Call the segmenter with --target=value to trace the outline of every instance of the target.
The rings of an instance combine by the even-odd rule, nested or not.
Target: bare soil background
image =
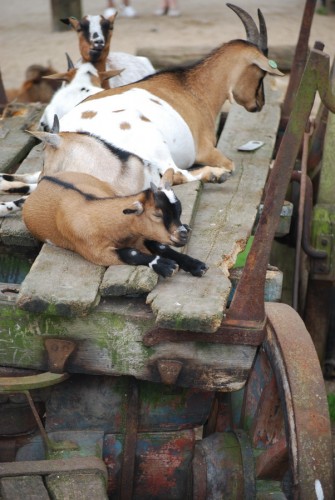
[[[112,50],[129,52],[135,54],[141,47],[172,48],[176,46],[193,47],[205,46],[214,48],[224,42],[234,38],[245,38],[245,32],[242,23],[226,5],[226,0],[179,0],[179,5],[182,15],[176,18],[166,16],[158,17],[152,13],[160,6],[160,0],[133,0],[133,6],[139,13],[139,18],[129,19],[118,16],[116,20],[112,43]],[[17,87],[23,82],[26,68],[32,64],[51,64],[58,71],[62,71],[66,68],[65,51],[75,60],[79,57],[77,38],[73,31],[59,32],[52,32],[51,5],[50,0],[0,0],[0,68],[5,88]],[[235,3],[245,9],[257,18],[257,8],[261,8],[267,22],[269,41],[269,45],[296,45],[305,4],[305,0],[234,0]],[[311,47],[317,39],[325,43],[325,50],[332,58],[335,53],[335,15],[323,16],[315,13],[310,40]],[[102,14],[108,2],[103,0],[82,0],[82,14]],[[117,0],[120,6],[122,0]]]

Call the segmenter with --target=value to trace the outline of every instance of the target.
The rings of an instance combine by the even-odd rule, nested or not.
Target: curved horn
[[[268,47],[267,30],[265,20],[263,15],[260,9],[258,9],[258,13],[260,32],[259,43],[258,45],[260,49],[267,58],[268,55]]]
[[[247,39],[250,42],[258,46],[260,37],[259,32],[257,26],[251,16],[245,11],[241,8],[233,4],[227,3],[226,5],[236,13],[241,20],[244,25],[246,31]]]
[[[68,67],[67,70],[69,71],[70,69],[74,69],[75,67],[73,62],[68,53],[65,53],[66,55]]]

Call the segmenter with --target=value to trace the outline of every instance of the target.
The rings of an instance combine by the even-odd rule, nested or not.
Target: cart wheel
[[[209,424],[206,440],[219,435],[218,431],[226,431],[233,430],[239,439],[243,469],[244,493],[252,487],[256,498],[263,498],[261,490],[270,492],[273,484],[279,484],[288,499],[308,499],[323,498],[316,495],[316,487],[321,485],[325,499],[334,499],[333,456],[330,423],[324,383],[317,355],[311,339],[300,316],[290,307],[284,304],[267,303],[266,308],[267,318],[266,339],[257,353],[244,390],[228,394],[219,394],[217,410]],[[245,473],[252,470],[253,486]],[[244,450],[248,445],[253,451],[251,455]],[[239,435],[245,435],[244,444]]]

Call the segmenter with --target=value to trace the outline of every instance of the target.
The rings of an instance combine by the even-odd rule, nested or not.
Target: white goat
[[[84,63],[78,68],[70,67],[66,73],[58,73],[45,77],[48,79],[59,80],[64,82],[62,87],[55,93],[51,101],[44,111],[39,124],[39,128],[46,131],[51,131],[53,124],[55,114],[60,118],[67,113],[79,103],[86,98],[99,92],[102,91],[102,82],[107,79],[114,77],[120,74],[123,70],[111,70],[103,73],[99,73],[92,63]]]
[[[61,19],[64,23],[71,26],[78,33],[79,47],[81,58],[76,65],[80,65],[84,62],[92,62],[99,72],[115,69],[124,69],[123,73],[102,85],[105,89],[117,87],[131,83],[141,79],[155,72],[155,70],[148,58],[121,52],[110,51],[110,45],[116,14],[107,19],[100,15],[87,15],[83,19],[78,20],[72,17]]]
[[[152,180],[155,184],[168,168],[172,168],[175,174],[173,182],[178,183],[199,179],[205,182],[224,182],[234,169],[234,164],[216,148],[215,129],[217,116],[226,100],[235,101],[251,112],[260,111],[264,104],[263,79],[267,73],[282,76],[275,63],[267,58],[266,31],[264,20],[259,10],[261,33],[252,19],[244,10],[228,4],[240,17],[246,28],[248,41],[234,40],[222,45],[196,64],[158,72],[140,81],[118,88],[106,90],[88,98],[63,117],[60,122],[60,133],[55,129],[53,133],[37,132],[33,134],[45,143],[44,176],[60,171],[69,170],[88,173],[110,183],[118,194],[131,194],[148,188]],[[184,170],[198,162],[206,166],[189,171]]]

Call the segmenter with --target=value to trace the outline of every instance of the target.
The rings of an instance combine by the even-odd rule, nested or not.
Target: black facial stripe
[[[83,36],[87,42],[90,42],[90,38],[89,23],[87,20],[80,22],[80,26],[83,34]]]
[[[155,195],[155,199],[156,207],[162,210],[164,226],[169,229],[174,222],[177,226],[181,226],[180,218],[182,211],[181,204],[180,200],[176,199],[176,202],[172,203],[170,201],[164,192],[158,191]]]

